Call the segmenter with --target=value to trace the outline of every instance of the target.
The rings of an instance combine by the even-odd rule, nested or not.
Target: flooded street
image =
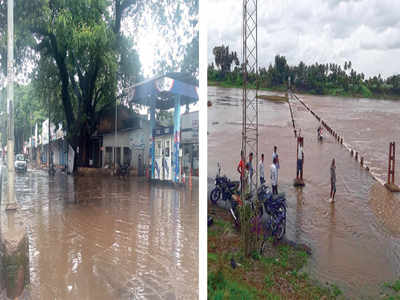
[[[350,153],[330,135],[320,144],[317,140],[317,132],[318,122],[297,100],[292,107],[296,124],[304,137],[304,177],[306,185],[303,189],[293,187],[296,170],[296,142],[293,132],[288,104],[260,100],[259,111],[259,153],[264,153],[267,184],[269,184],[269,166],[272,162],[273,145],[277,145],[280,162],[279,183],[278,191],[286,193],[288,209],[287,237],[296,242],[305,243],[311,247],[313,252],[305,271],[323,283],[327,281],[337,284],[345,293],[346,297],[376,298],[379,294],[383,282],[392,281],[400,277],[400,195],[390,193],[351,157]],[[304,102],[344,137],[344,141],[360,152],[373,173],[381,180],[386,181],[389,142],[394,141],[400,146],[400,102],[392,101],[336,98],[298,95]],[[208,110],[208,177],[214,177],[216,173],[216,163],[221,162],[222,172],[234,180],[239,180],[236,168],[240,158],[241,136],[241,89],[226,89],[208,86],[208,99],[214,104]],[[334,205],[328,202],[330,187],[330,176],[329,169],[332,158],[336,158],[337,190]],[[395,182],[400,185],[400,169],[397,163]]]
[[[18,218],[28,229],[30,256],[30,275],[32,295],[33,299],[198,299],[198,183],[194,181],[192,190],[161,185],[151,185],[143,178],[133,177],[126,181],[111,177],[73,177],[58,173],[50,179],[45,170],[28,170],[26,175],[16,174],[16,197],[20,207]],[[4,213],[1,217],[3,224],[7,222]]]

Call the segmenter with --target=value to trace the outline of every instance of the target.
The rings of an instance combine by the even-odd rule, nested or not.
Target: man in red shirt
[[[245,178],[245,159],[244,154],[242,149],[241,154],[241,159],[238,165],[237,170],[240,175],[241,190],[244,186]]]

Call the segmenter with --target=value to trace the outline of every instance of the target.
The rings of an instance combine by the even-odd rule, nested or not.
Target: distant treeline
[[[322,64],[316,63],[309,66],[302,62],[295,66],[289,66],[284,56],[276,55],[273,65],[269,65],[268,70],[264,67],[259,68],[259,88],[263,89],[282,90],[286,90],[288,85],[288,79],[290,76],[292,86],[295,90],[312,94],[350,96],[375,97],[385,97],[400,98],[400,75],[394,75],[384,79],[379,75],[366,79],[364,73],[358,73],[353,69],[351,61],[345,62],[344,66],[333,63]],[[215,64],[213,63],[208,66],[208,80],[210,84],[216,84],[224,86],[238,87],[242,86],[243,76],[236,52],[229,53],[229,47],[222,46],[213,48],[215,59]],[[248,74],[251,87],[256,85],[256,78],[255,74]],[[234,65],[232,69],[232,62]]]

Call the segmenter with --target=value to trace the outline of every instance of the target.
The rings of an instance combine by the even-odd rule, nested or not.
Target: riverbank
[[[368,92],[362,93],[355,93],[347,92],[340,88],[333,88],[328,90],[328,92],[321,94],[312,91],[308,91],[296,90],[295,93],[303,95],[309,95],[332,96],[337,97],[358,98],[366,98],[384,100],[400,100],[400,95],[382,94],[374,94],[368,90]],[[215,86],[225,88],[242,88],[242,85],[236,84],[230,82],[224,81],[214,81],[208,80],[208,86]],[[259,88],[260,91],[278,92],[280,93],[288,91],[286,86],[278,86],[273,88]],[[250,84],[247,88],[255,89],[255,84]]]
[[[229,213],[224,209],[208,203],[208,217],[212,217],[212,223],[208,228],[208,299],[343,299],[348,297],[335,284],[327,282],[323,283],[312,278],[305,270],[312,253],[311,249],[305,245],[295,243],[285,239],[276,243],[271,237],[266,242],[263,254],[253,253],[250,258],[245,258],[240,248],[240,233],[234,229]],[[382,282],[379,295],[381,299],[390,300],[400,300],[400,279],[392,282]]]
[[[208,229],[208,299],[230,299],[235,297],[241,299],[344,299],[342,292],[337,286],[329,283],[323,284],[311,279],[308,273],[301,270],[306,263],[310,255],[305,250],[290,244],[281,242],[275,244],[270,238],[267,242],[267,246],[263,255],[255,253],[249,258],[245,258],[240,250],[240,234],[234,230],[226,210],[209,206],[209,216],[212,216],[214,222]]]

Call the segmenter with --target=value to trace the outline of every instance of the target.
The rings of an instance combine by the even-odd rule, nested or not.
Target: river
[[[342,289],[347,297],[376,298],[380,294],[382,283],[400,278],[400,195],[389,193],[380,182],[386,181],[389,142],[394,141],[400,146],[400,101],[297,95],[343,137],[345,142],[360,153],[371,170],[372,174],[359,165],[345,148],[328,135],[322,143],[317,142],[316,132],[319,122],[298,101],[294,101],[292,107],[296,124],[304,137],[304,152],[305,156],[304,175],[306,185],[303,189],[293,187],[296,170],[296,140],[293,133],[288,104],[260,100],[259,109],[259,153],[265,153],[267,183],[269,183],[269,166],[272,162],[273,145],[277,146],[280,160],[279,181],[279,191],[286,193],[288,205],[287,237],[295,242],[304,243],[311,247],[313,253],[305,270],[323,283],[328,282],[334,283]],[[241,105],[242,93],[241,89],[228,89],[208,86],[208,98],[213,104],[208,110],[208,177],[215,177],[217,161],[221,163],[223,173],[238,181],[236,167],[240,158],[241,136]],[[337,190],[334,205],[328,202],[330,187],[330,176],[329,169],[332,158],[336,158]],[[397,162],[395,183],[400,184],[400,168]],[[260,94],[272,94],[267,91]],[[377,177],[379,181],[374,180],[373,176]]]

